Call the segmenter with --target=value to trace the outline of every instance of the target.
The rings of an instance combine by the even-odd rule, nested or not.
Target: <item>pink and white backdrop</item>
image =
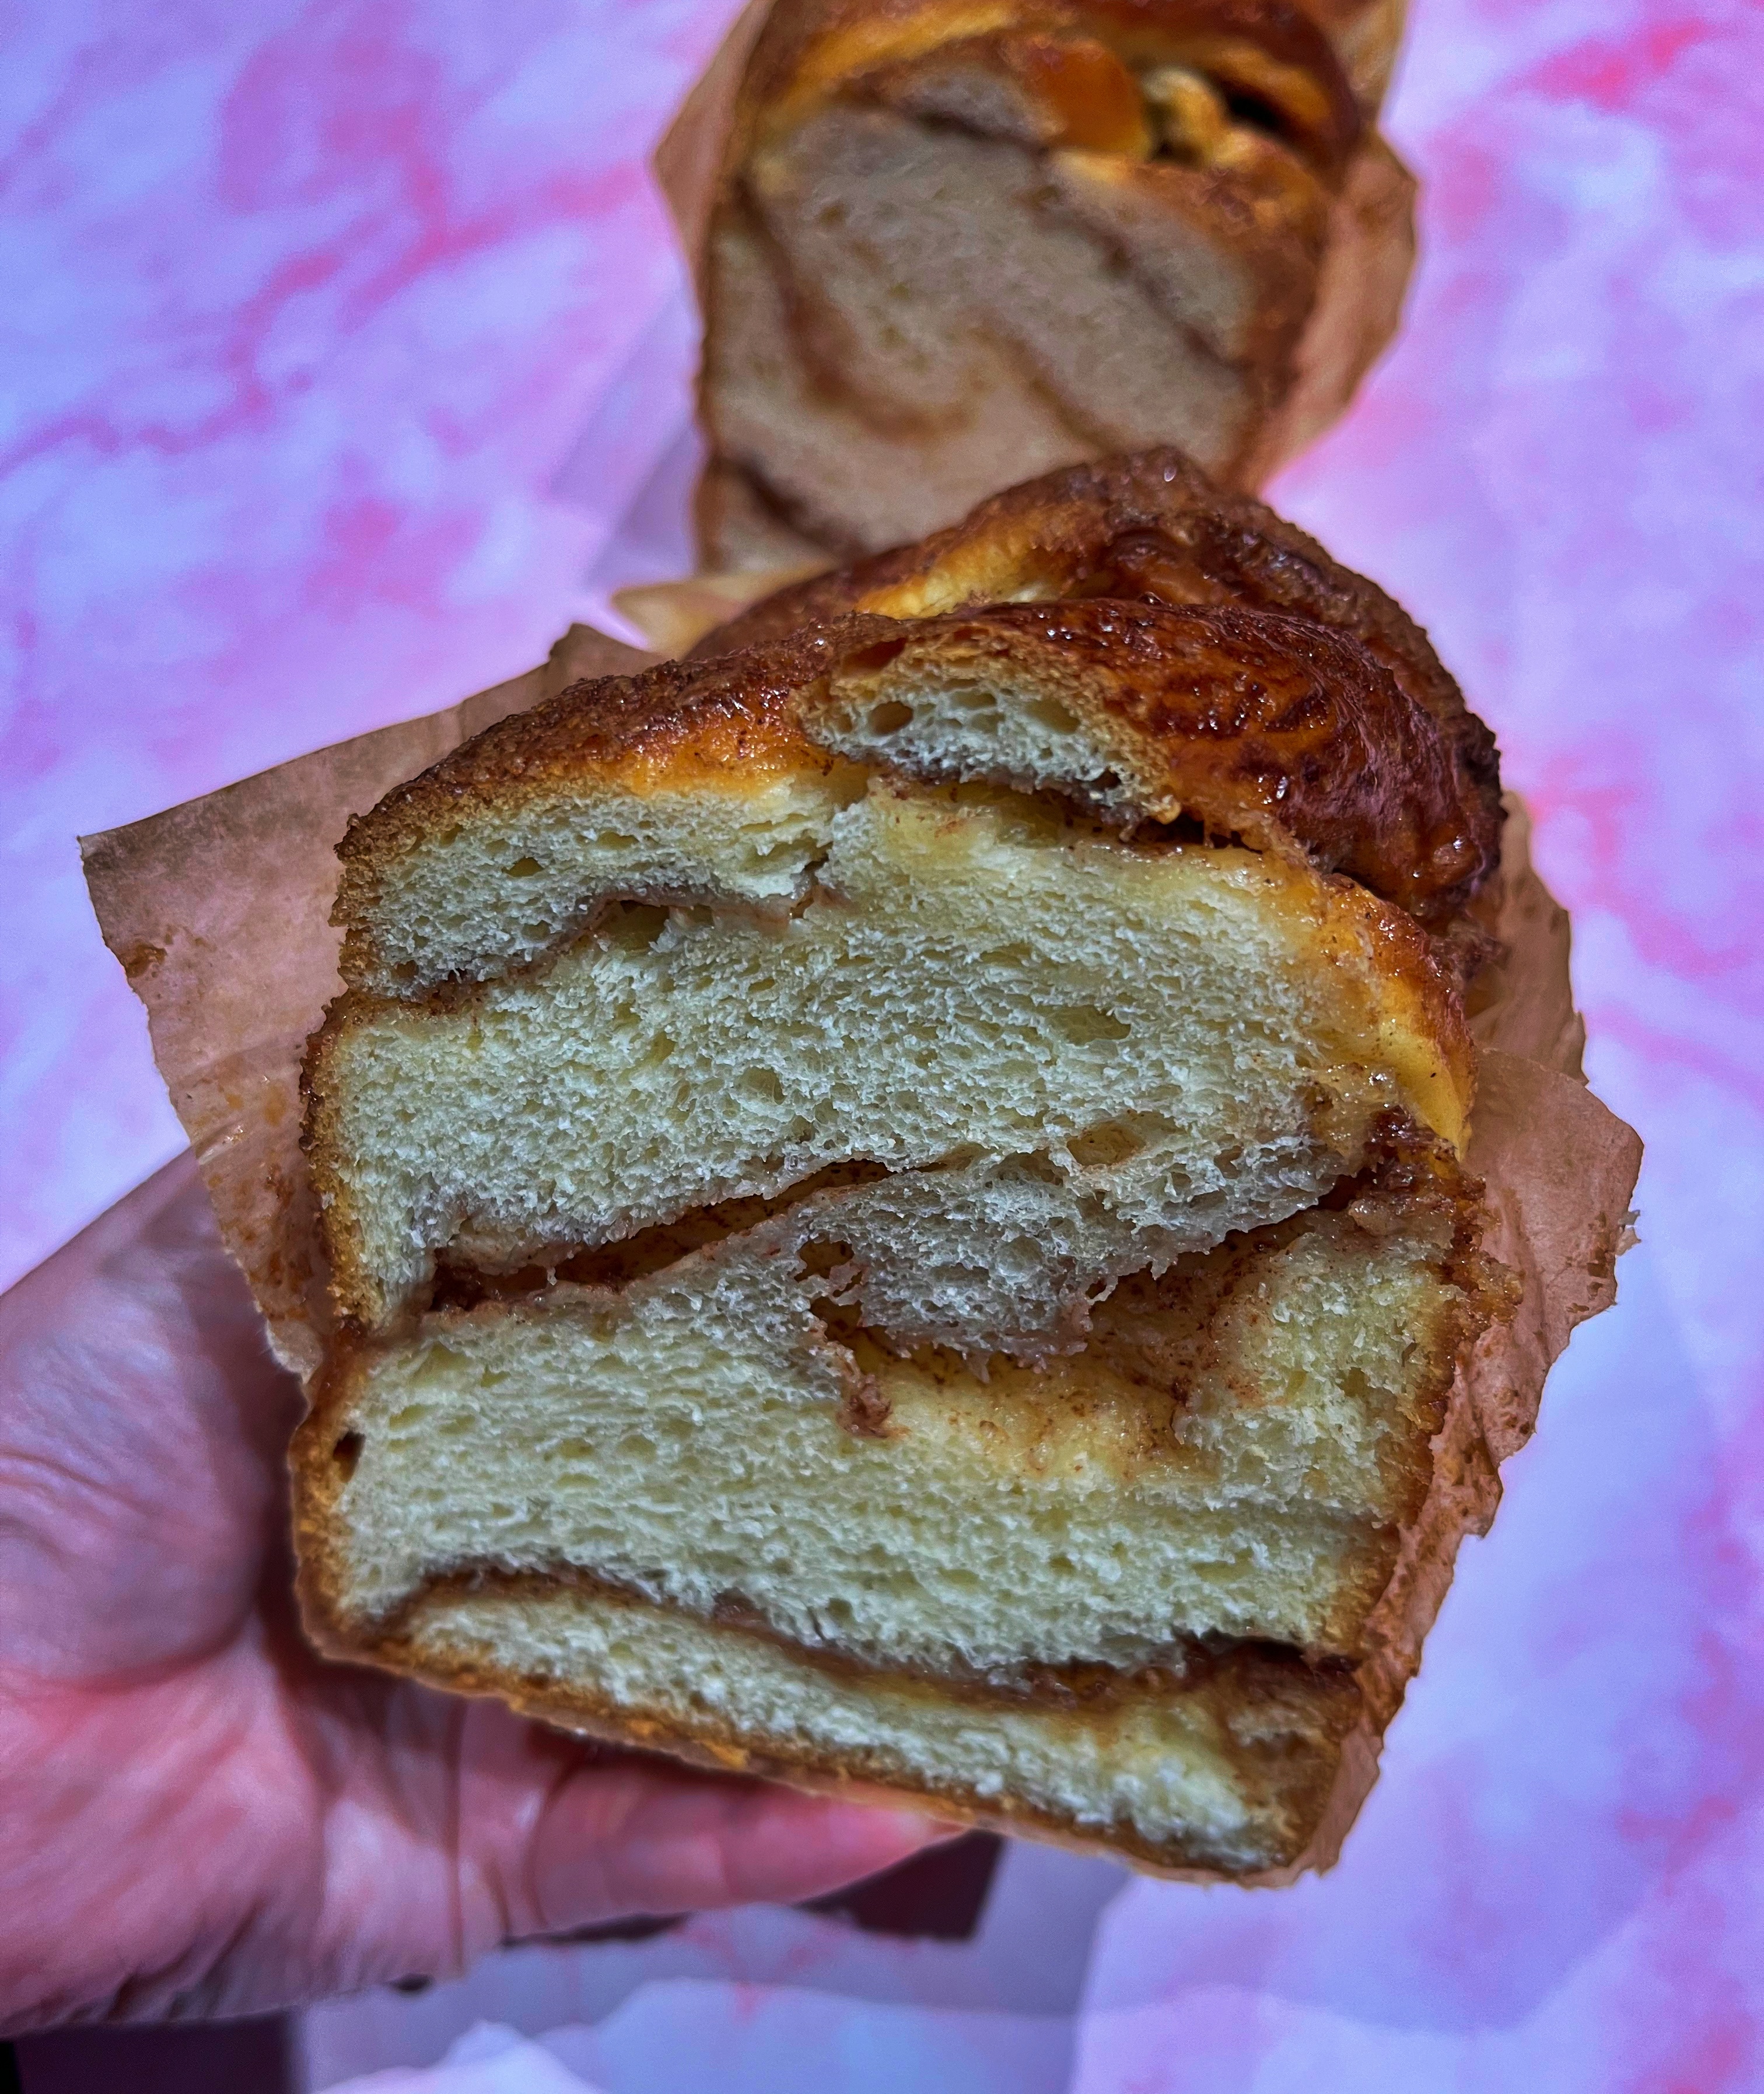
[[[1624,1261],[1621,1304],[1573,1344],[1492,1539],[1471,1544],[1363,1820],[1333,1875],[1280,1895],[1151,1885],[1096,1862],[1013,1849],[973,1944],[888,1943],[800,1914],[739,1913],[648,1944],[505,1953],[461,1984],[328,2005],[306,2021],[311,2087],[400,2067],[381,2087],[548,2094],[853,2094],[907,2087],[1018,2094],[1262,2094],[1304,2088],[1705,2094],[1764,2084],[1764,14],[1754,0],[1418,0],[1389,128],[1423,178],[1423,259],[1405,333],[1346,424],[1281,480],[1275,499],[1416,611],[1501,738],[1509,776],[1535,806],[1543,868],[1574,910],[1593,1081],[1648,1139],[1640,1248]],[[731,11],[724,0],[6,0],[0,85],[0,1284],[26,1269],[177,1146],[136,1009],[85,906],[73,841],[341,736],[445,703],[524,667],[617,582],[681,571],[692,321],[645,155]]]

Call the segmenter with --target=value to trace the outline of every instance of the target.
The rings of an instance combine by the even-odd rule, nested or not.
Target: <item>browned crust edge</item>
[[[963,614],[1019,620],[1036,604],[1065,603],[1075,627],[1114,598],[1125,619],[1164,607],[1253,627],[1258,615],[1322,627],[1335,643],[1366,650],[1369,691],[1384,671],[1443,736],[1448,762],[1438,783],[1454,803],[1453,865],[1437,874],[1417,864],[1370,885],[1387,893],[1423,873],[1423,888],[1393,897],[1440,918],[1471,901],[1497,867],[1503,812],[1496,745],[1416,624],[1384,593],[1257,501],[1223,492],[1180,453],[1167,448],[1050,475],[983,502],[963,523],[919,543],[780,589],[702,638],[684,662],[578,685],[489,729],[351,821],[338,851],[344,867],[332,921],[345,929],[342,973],[358,986],[372,971],[371,923],[388,869],[410,849],[483,813],[603,784],[645,793],[748,775],[826,775],[836,763],[802,732],[802,695],[871,642],[886,646],[900,626]],[[1409,798],[1424,798],[1428,756],[1384,733]]]
[[[1415,628],[1414,638],[1458,705],[1454,721],[1387,671],[1353,628],[1227,604],[1136,604],[1076,593],[1051,605],[1018,604],[908,620],[859,611],[761,639],[740,654],[716,653],[571,687],[528,711],[505,718],[352,820],[338,851],[344,868],[332,920],[345,929],[341,968],[355,984],[376,971],[374,919],[387,873],[406,852],[484,813],[615,781],[639,793],[684,790],[734,776],[828,775],[845,766],[812,740],[815,690],[854,657],[981,637],[1041,649],[1048,672],[1106,683],[1113,694],[1088,712],[1145,796],[1148,750],[1184,806],[1262,848],[1284,836],[1327,846],[1340,829],[1351,875],[1325,877],[1355,916],[1411,1026],[1435,1045],[1445,1080],[1467,1111],[1474,1059],[1455,981],[1403,905],[1436,918],[1458,907],[1498,862],[1501,810],[1462,756],[1465,723],[1480,729]],[[347,1031],[389,1006],[354,986],[333,1002],[311,1041],[302,1075],[304,1132],[338,1300],[346,1316],[374,1325],[387,1313],[359,1254],[360,1232],[344,1174],[335,1165],[334,1054]],[[1075,495],[1039,482],[986,506],[986,511],[1027,518],[1039,545],[1049,516],[1092,537],[1114,518],[1088,474]],[[1232,716],[1240,686],[1262,692],[1289,659],[1296,726]],[[852,596],[880,563],[783,592],[820,609],[831,587]],[[1362,879],[1399,889],[1430,877],[1444,837],[1453,854],[1445,886],[1383,900]],[[922,563],[936,571],[939,544],[957,564],[976,538],[974,527],[928,541]],[[1167,485],[1155,453],[1112,470],[1112,480]],[[1314,785],[1344,740],[1367,751],[1345,777]],[[1374,805],[1349,810],[1382,762],[1389,768]],[[1184,642],[1179,675],[1158,659],[1158,635]],[[1157,703],[1139,688],[1150,676],[1171,686]],[[1160,801],[1137,810],[1156,821],[1171,812]],[[476,985],[446,984],[451,1001]]]
[[[1356,639],[1446,732],[1464,777],[1475,786],[1497,836],[1501,818],[1499,767],[1493,735],[1472,712],[1420,626],[1376,584],[1335,561],[1317,541],[1255,497],[1221,488],[1179,449],[1162,447],[1054,472],[991,497],[958,524],[923,540],[780,589],[702,637],[688,658],[706,659],[772,640],[853,611],[873,611],[898,619],[920,618],[1006,602],[1106,597],[1174,606],[1229,603],[1301,618]]]
[[[756,633],[741,652],[699,654],[637,675],[581,683],[477,736],[351,820],[337,852],[343,868],[332,921],[345,931],[341,971],[358,984],[371,967],[371,927],[387,872],[403,855],[485,815],[615,784],[641,797],[775,776],[824,777],[845,767],[812,737],[828,679],[865,658],[985,647],[1068,691],[1142,789],[1136,803],[1093,810],[1119,825],[1190,814],[1263,849],[1284,836],[1311,851],[1325,869],[1341,862],[1364,888],[1426,918],[1452,914],[1484,885],[1499,861],[1498,775],[1465,760],[1463,723],[1428,702],[1353,629],[1269,606],[1104,599],[1076,589],[1049,602],[1000,603],[904,619],[808,602],[828,621]],[[766,605],[736,624],[765,623]],[[803,585],[820,592],[839,576]]]
[[[622,784],[637,793],[684,789],[740,772],[757,777],[832,774],[840,762],[806,739],[797,720],[795,695],[805,684],[825,673],[837,649],[886,634],[893,622],[859,617],[828,633],[790,633],[739,660],[662,662],[636,675],[578,681],[528,710],[506,716],[383,797],[367,814],[352,817],[337,851],[343,868],[332,922],[346,932],[340,967],[346,981],[362,978],[364,947],[386,869],[406,852],[478,815],[593,784]]]
[[[810,735],[819,731],[828,706],[872,688],[871,703],[898,675],[1019,676],[1066,706],[1105,748],[1132,789],[1119,814],[1087,791],[1078,795],[1108,819],[1200,819],[1210,833],[1281,851],[1296,845],[1322,870],[1339,870],[1426,923],[1456,915],[1498,867],[1502,812],[1479,777],[1466,772],[1453,732],[1402,687],[1358,636],[1286,612],[1227,604],[1172,606],[1086,596],[1049,602],[1004,603],[901,622],[895,632],[841,648],[829,683],[806,685],[798,702]],[[1035,781],[1002,775],[997,781],[1030,791]]]

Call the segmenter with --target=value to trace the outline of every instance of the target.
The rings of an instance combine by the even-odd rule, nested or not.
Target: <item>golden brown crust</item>
[[[758,787],[781,775],[827,775],[838,761],[814,741],[815,699],[830,675],[861,661],[966,654],[1015,667],[1065,694],[1139,764],[1126,819],[1167,823],[1184,815],[1264,847],[1290,837],[1326,870],[1338,869],[1427,922],[1443,920],[1477,892],[1499,858],[1501,810],[1486,773],[1464,754],[1489,738],[1421,641],[1399,675],[1387,671],[1374,617],[1309,619],[1223,606],[1165,608],[1174,585],[1096,602],[1082,586],[1058,604],[1019,604],[903,624],[867,612],[777,632],[797,604],[809,617],[839,610],[862,571],[801,584],[733,623],[756,643],[738,655],[716,649],[628,677],[576,685],[539,707],[500,722],[352,821],[339,849],[344,871],[332,921],[345,928],[345,979],[359,980],[382,873],[395,858],[488,809],[616,780],[641,795],[741,778]],[[939,591],[936,571],[892,585],[896,601]],[[1167,555],[1145,550],[1141,578]]]
[[[399,856],[486,811],[592,784],[620,784],[639,794],[687,790],[707,781],[742,781],[756,792],[780,776],[829,774],[838,761],[806,740],[797,717],[796,693],[825,669],[845,640],[832,635],[797,634],[741,661],[663,663],[638,675],[578,681],[542,704],[502,719],[384,797],[366,815],[353,817],[337,849],[343,869],[332,922],[346,930],[340,968],[346,982],[360,983],[368,973],[367,942],[385,869]],[[854,634],[889,629],[878,619],[851,628]]]
[[[541,704],[502,719],[382,798],[368,815],[353,818],[337,850],[345,873],[335,923],[355,921],[351,900],[375,865],[478,809],[590,780],[623,782],[640,793],[740,774],[759,781],[783,773],[827,771],[831,762],[801,732],[795,710],[795,693],[825,669],[840,641],[829,635],[793,634],[740,662],[663,662],[637,675],[579,681]],[[880,620],[869,622],[879,635],[889,628]]]
[[[1397,1020],[1390,1050],[1406,1035],[1397,1074],[1419,1108],[1449,1140],[1462,1140],[1474,1084],[1474,1056],[1457,988],[1433,944],[1404,911],[1439,921],[1471,892],[1498,837],[1476,832],[1479,803],[1465,792],[1437,726],[1352,640],[1293,619],[1233,610],[1168,610],[1112,601],[1010,606],[910,624],[862,613],[753,650],[577,686],[530,712],[503,720],[355,820],[340,849],[345,870],[333,920],[345,926],[345,977],[363,980],[373,952],[380,881],[399,854],[470,820],[474,813],[618,780],[637,793],[832,770],[839,760],[815,742],[814,697],[836,671],[908,649],[928,656],[991,651],[1088,715],[1118,749],[1129,793],[1109,819],[1167,823],[1180,817],[1340,868],[1335,936],[1361,937],[1378,953],[1375,1026]],[[354,989],[332,1005],[305,1060],[305,1145],[320,1198],[337,1297],[349,1314],[376,1323],[386,1311],[363,1261],[348,1174],[338,1168],[333,1055],[352,1025],[394,1005]],[[471,984],[442,984],[428,993],[450,1003],[480,992]]]
[[[846,651],[836,683],[847,680],[854,656],[903,682],[929,672],[1023,677],[1037,691],[1057,696],[1130,767],[1138,811],[1162,823],[1187,817],[1267,849],[1295,841],[1323,870],[1340,871],[1426,922],[1453,914],[1482,884],[1499,857],[1499,815],[1458,761],[1455,744],[1357,639],[1291,616],[1226,606],[1170,608],[1094,597],[1052,604],[1011,604],[922,621]]]
[[[1470,805],[1475,858],[1460,875],[1462,894],[1475,893],[1495,868],[1502,819],[1494,737],[1472,713],[1419,627],[1377,586],[1336,563],[1314,541],[1257,501],[1217,489],[1182,453],[1166,450],[1049,476],[983,503],[965,522],[923,542],[781,590],[698,643],[697,657],[754,641],[849,608],[910,618],[1002,601],[1101,596],[1165,605],[1236,603],[1306,619],[1356,639],[1446,733],[1453,755],[1459,795]]]
[[[890,66],[922,59],[941,48],[1010,36],[1041,43],[1042,51],[1022,59],[1068,128],[1049,141],[1122,150],[1133,144],[1107,70],[1081,47],[1086,43],[1136,70],[1180,64],[1206,71],[1262,110],[1319,167],[1337,173],[1360,137],[1363,119],[1331,41],[1311,18],[1284,0],[978,0],[952,7],[946,0],[779,0],[760,32],[743,84],[732,159],[737,165],[759,125],[797,119],[806,106],[836,92],[862,91]]]
[[[1180,450],[1166,448],[1053,473],[985,501],[960,524],[919,542],[784,588],[704,637],[690,659],[750,646],[851,610],[915,619],[1002,602],[1102,597],[1170,606],[1235,604],[1299,617],[1357,639],[1449,736],[1464,792],[1479,805],[1475,829],[1483,863],[1465,875],[1468,893],[1491,875],[1498,855],[1501,813],[1498,759],[1492,733],[1471,712],[1420,628],[1377,585],[1336,563],[1318,543],[1255,498],[1222,490]]]

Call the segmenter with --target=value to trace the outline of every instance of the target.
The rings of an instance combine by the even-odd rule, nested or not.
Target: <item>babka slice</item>
[[[854,611],[741,651],[579,687],[470,742],[351,827],[338,905],[349,986],[309,1049],[307,1140],[341,1319],[295,1460],[305,1605],[321,1644],[609,1736],[811,1783],[862,1782],[1160,1867],[1252,1877],[1292,1868],[1356,1800],[1391,1702],[1386,1611],[1435,1489],[1471,1347],[1510,1299],[1464,1153],[1475,1080],[1449,930],[1493,871],[1500,831],[1491,757],[1450,707],[1386,665],[1345,619],[1097,596],[897,618]]]
[[[769,567],[816,550],[849,558],[935,528],[1024,474],[1158,442],[1178,442],[1223,477],[1253,485],[1336,415],[1394,327],[1412,254],[1409,179],[1371,127],[1401,11],[1349,2],[1308,11],[1280,0],[1010,0],[976,8],[915,0],[784,0],[741,23],[658,158],[697,272],[705,322],[699,412],[713,454],[699,493],[702,550],[712,567]]]

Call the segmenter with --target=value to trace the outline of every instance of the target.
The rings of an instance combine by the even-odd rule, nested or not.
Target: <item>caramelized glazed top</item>
[[[1484,808],[1440,725],[1355,638],[1291,616],[1232,606],[1168,608],[1106,597],[1000,606],[913,623],[899,638],[867,643],[867,659],[906,674],[954,667],[964,677],[997,676],[1058,698],[1090,727],[1126,772],[1138,814],[1159,822],[1195,819],[1212,832],[1276,849],[1288,839],[1325,870],[1339,871],[1424,920],[1453,906],[1482,868]]]
[[[499,722],[353,822],[340,850],[346,871],[337,921],[353,921],[387,859],[451,829],[471,810],[613,782],[636,793],[761,791],[774,780],[847,767],[814,736],[817,704],[834,675],[949,667],[1058,699],[1085,724],[1119,776],[1110,793],[1087,793],[1081,779],[1053,787],[1127,828],[1186,819],[1263,849],[1298,849],[1324,870],[1341,872],[1426,923],[1448,916],[1482,879],[1499,832],[1445,721],[1417,700],[1356,636],[1298,617],[1230,605],[1180,606],[1083,596],[903,620],[862,612],[732,654],[661,665],[637,676],[579,684],[541,706]]]
[[[780,636],[803,625],[855,610],[915,620],[982,606],[1106,599],[1137,605],[1227,606],[1283,613],[1354,641],[1436,724],[1453,778],[1448,795],[1462,815],[1452,878],[1429,886],[1425,913],[1439,917],[1467,902],[1497,869],[1502,819],[1494,736],[1471,711],[1419,627],[1376,585],[1338,564],[1314,541],[1254,498],[1223,492],[1180,450],[1162,449],[1050,474],[983,502],[962,523],[923,541],[781,589],[698,642],[693,655],[702,658]],[[1425,777],[1415,782],[1423,798],[1436,789]]]
[[[797,715],[797,694],[828,671],[844,642],[839,632],[803,632],[742,654],[707,662],[666,662],[638,675],[582,680],[532,709],[508,715],[386,795],[368,815],[354,818],[337,851],[347,868],[383,861],[454,824],[470,810],[593,782],[619,784],[638,793],[707,786],[757,791],[781,775],[832,771],[838,762],[806,737]],[[888,621],[861,618],[841,623],[862,637],[893,630]]]

